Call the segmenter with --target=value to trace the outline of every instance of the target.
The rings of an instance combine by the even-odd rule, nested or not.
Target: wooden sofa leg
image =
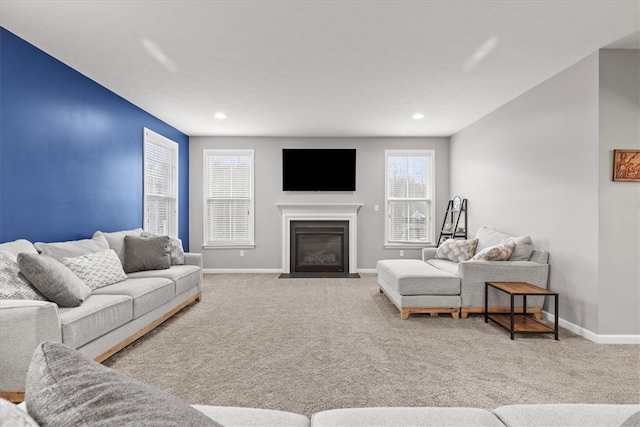
[[[454,311],[450,313],[452,314],[451,315],[453,319],[459,319],[459,313],[458,311]]]
[[[403,320],[407,320],[409,316],[409,310],[403,309],[401,311],[401,319]]]
[[[468,318],[468,314],[469,314],[467,311],[463,310],[461,310],[460,315],[461,319],[466,319]]]

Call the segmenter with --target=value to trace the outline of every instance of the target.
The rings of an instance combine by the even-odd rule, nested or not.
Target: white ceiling
[[[640,48],[640,1],[188,1],[10,1],[0,0],[0,25],[188,135],[325,136],[450,136],[517,96],[601,48]],[[228,119],[218,120],[212,116],[223,111]],[[425,119],[415,121],[410,117],[419,111]]]

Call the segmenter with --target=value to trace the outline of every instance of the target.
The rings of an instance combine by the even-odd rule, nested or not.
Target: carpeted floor
[[[361,279],[278,279],[278,274],[206,274],[203,301],[186,309],[107,361],[105,365],[170,393],[191,404],[257,407],[289,411],[310,415],[314,412],[331,408],[376,406],[471,406],[491,409],[504,404],[531,403],[640,403],[640,345],[597,345],[562,328],[558,342],[550,335],[517,336],[515,342],[509,339],[508,332],[478,316],[457,320],[447,316],[414,315],[402,322],[398,310],[378,291],[376,274],[363,274]]]

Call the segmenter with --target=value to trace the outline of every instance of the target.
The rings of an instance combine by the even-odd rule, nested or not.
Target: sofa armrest
[[[184,260],[186,265],[195,265],[201,267],[199,268],[203,268],[202,254],[198,253],[191,253],[187,252],[185,253],[184,254]]]
[[[463,307],[483,307],[485,282],[491,281],[502,282],[526,282],[547,289],[548,285],[549,264],[527,261],[470,261],[459,262],[458,273],[461,279],[461,298]],[[490,306],[509,306],[509,298],[507,294],[492,289],[490,295]],[[528,306],[541,306],[545,297],[529,297]],[[521,306],[520,298],[517,298],[517,305]]]
[[[436,254],[437,248],[423,248],[422,251],[422,260],[425,261],[429,260],[430,259],[434,259]]]
[[[53,302],[29,300],[0,300],[0,359],[0,393],[7,392],[24,392],[26,375],[33,352],[39,343],[46,341],[62,342],[62,337],[57,305]]]

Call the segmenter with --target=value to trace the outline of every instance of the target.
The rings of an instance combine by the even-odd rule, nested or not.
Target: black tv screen
[[[356,149],[283,149],[283,191],[356,191]]]

